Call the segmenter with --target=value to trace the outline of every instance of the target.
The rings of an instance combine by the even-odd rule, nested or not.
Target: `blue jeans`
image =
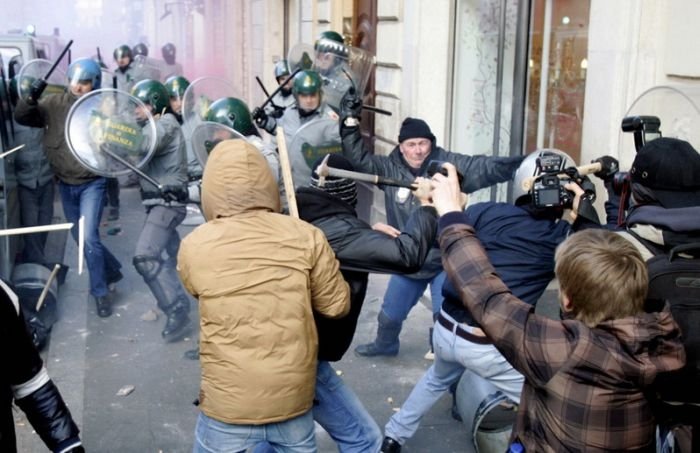
[[[316,403],[313,408],[313,417],[337,443],[341,453],[373,453],[378,452],[382,441],[382,434],[377,424],[364,407],[355,393],[343,381],[328,362],[320,361],[317,370],[315,397]]]
[[[257,425],[239,425],[220,422],[200,412],[195,430],[195,437],[193,453],[232,453],[243,452],[261,442],[267,442],[273,446],[274,451],[279,452],[317,453],[313,418],[310,410],[303,415],[282,422]]]
[[[411,309],[416,305],[428,285],[430,285],[433,315],[439,313],[444,299],[442,295],[442,287],[446,277],[446,273],[442,271],[432,278],[420,279],[415,279],[400,275],[392,275],[389,280],[381,309],[392,321],[399,322],[403,322],[407,317]]]
[[[89,274],[90,292],[94,297],[105,297],[108,293],[107,284],[111,281],[113,276],[120,275],[121,264],[100,241],[99,226],[102,213],[105,194],[106,179],[101,177],[92,181],[78,185],[71,185],[59,181],[59,190],[65,216],[68,222],[72,222],[71,234],[76,241],[78,240],[78,221],[82,215],[85,219],[84,231],[85,239],[85,258]]]
[[[337,444],[340,453],[375,453],[379,451],[382,441],[382,434],[377,424],[364,407],[357,396],[336,373],[328,361],[318,362],[315,395],[315,403],[313,409],[313,417],[325,430]],[[255,448],[254,453],[265,453],[273,451],[269,445],[260,445]]]

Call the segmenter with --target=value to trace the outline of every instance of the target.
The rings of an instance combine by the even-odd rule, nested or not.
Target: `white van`
[[[32,36],[24,34],[0,34],[0,53],[4,67],[6,77],[11,78],[19,68],[10,68],[10,64],[14,61],[20,60],[20,65],[25,63],[33,59],[40,58],[52,61],[56,59],[65,46],[65,42],[57,36]],[[59,65],[65,72],[68,65],[68,58],[64,58]]]

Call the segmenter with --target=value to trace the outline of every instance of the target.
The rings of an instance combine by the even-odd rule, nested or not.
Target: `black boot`
[[[185,299],[179,299],[166,310],[164,310],[167,316],[165,327],[162,332],[163,339],[167,342],[173,342],[180,339],[190,332],[191,328],[191,321],[189,317],[189,302]]]
[[[395,440],[389,437],[385,437],[383,441],[381,446],[380,453],[400,453],[401,449],[401,445]]]
[[[95,297],[97,312],[98,316],[104,318],[111,316],[112,312],[111,302],[108,295],[105,296]]]
[[[403,322],[392,321],[382,310],[378,316],[378,321],[377,336],[374,342],[358,346],[355,349],[356,354],[367,357],[380,356],[397,356],[400,347],[399,336]]]

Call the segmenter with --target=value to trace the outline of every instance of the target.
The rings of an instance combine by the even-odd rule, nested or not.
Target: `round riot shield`
[[[224,140],[238,138],[246,140],[244,136],[233,129],[221,124],[207,121],[205,121],[196,126],[192,134],[191,141],[193,151],[202,167],[205,167],[209,155],[215,146],[220,142]]]
[[[113,177],[128,174],[135,168],[139,169],[147,163],[154,153],[157,139],[155,122],[148,109],[140,100],[122,91],[109,88],[93,91],[79,98],[69,111],[65,128],[66,141],[72,153],[84,167],[97,174],[108,177]]]
[[[311,177],[313,163],[320,157],[333,153],[339,153],[343,150],[337,121],[329,118],[320,118],[310,121],[301,127],[287,143],[292,175],[295,188],[308,185]]]
[[[135,55],[132,65],[132,70],[131,74],[134,80],[134,84],[142,80],[149,79],[159,81],[163,80],[161,79],[165,63],[163,61],[141,55]]]
[[[20,98],[27,98],[31,85],[35,80],[44,78],[53,65],[51,61],[40,59],[34,59],[26,63],[20,70],[18,74],[18,91]],[[49,94],[62,93],[67,89],[67,78],[65,72],[61,69],[57,67],[46,81],[48,85],[42,94],[41,98]]]
[[[233,84],[226,80],[221,78],[207,76],[196,79],[188,86],[183,95],[182,100],[183,131],[186,138],[189,138],[197,125],[203,122],[210,105],[213,102],[224,97],[234,97],[242,99],[239,95]]]
[[[287,58],[288,68],[291,74],[298,70],[307,70],[312,69],[314,63],[315,53],[312,45],[302,43],[298,43],[289,50]]]
[[[363,94],[373,66],[375,62],[375,57],[365,50],[350,46],[346,46],[325,38],[317,41],[313,70],[317,71],[324,81],[323,92],[326,103],[338,111],[341,99],[350,87],[354,86],[357,93]]]

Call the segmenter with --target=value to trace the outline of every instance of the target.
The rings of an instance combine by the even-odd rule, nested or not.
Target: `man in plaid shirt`
[[[448,178],[438,173],[433,178],[433,202],[440,215],[439,234],[444,266],[465,305],[496,347],[525,378],[519,411],[513,437],[529,451],[654,450],[655,421],[644,392],[659,373],[679,369],[686,361],[679,330],[667,307],[662,312],[644,313],[643,306],[648,284],[645,263],[633,245],[620,236],[604,230],[587,230],[572,235],[557,249],[555,270],[560,282],[560,300],[564,321],[556,321],[534,314],[534,307],[515,298],[496,274],[472,228],[461,210],[456,172],[453,166],[446,164]]]

